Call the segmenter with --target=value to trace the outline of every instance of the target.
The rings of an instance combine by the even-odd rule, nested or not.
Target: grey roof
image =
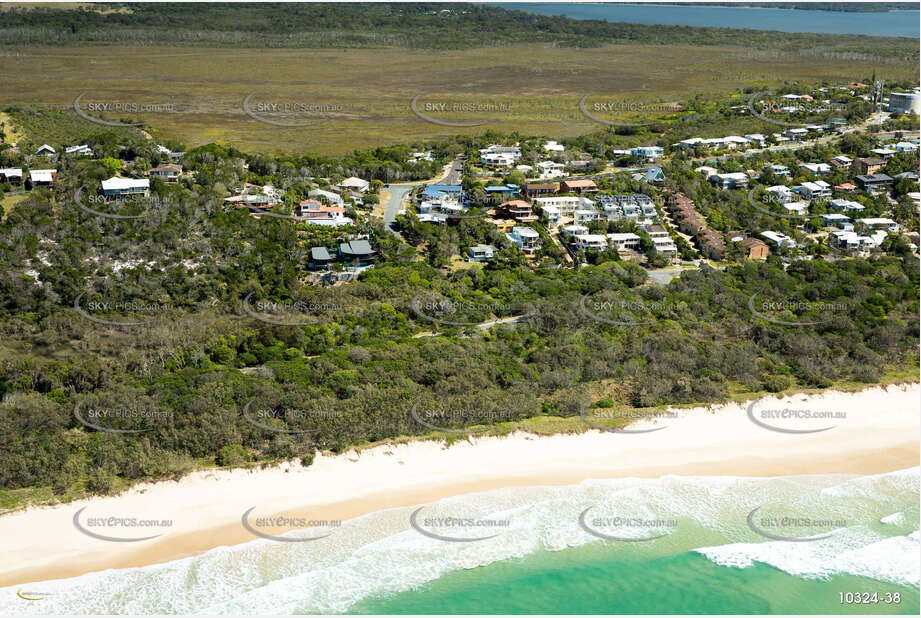
[[[311,259],[317,261],[331,261],[333,258],[329,253],[326,247],[313,247],[310,251],[311,255]]]
[[[340,244],[340,252],[344,255],[357,256],[370,255],[374,254],[374,251],[367,240],[354,240],[349,242]]]

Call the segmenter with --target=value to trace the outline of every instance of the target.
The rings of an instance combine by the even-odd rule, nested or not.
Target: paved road
[[[404,199],[409,192],[414,188],[414,185],[390,185],[389,189],[390,197],[385,207],[384,222],[386,228],[392,231],[392,225],[400,209]]]

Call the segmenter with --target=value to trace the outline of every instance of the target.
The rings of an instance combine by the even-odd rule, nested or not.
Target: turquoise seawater
[[[387,509],[350,520],[334,530],[308,530],[306,536],[330,535],[315,541],[296,543],[260,539],[171,562],[139,568],[102,571],[73,578],[0,588],[0,615],[87,614],[282,614],[369,613],[395,614],[532,613],[918,613],[921,576],[921,536],[919,532],[919,467],[875,476],[821,475],[768,478],[667,476],[656,479],[589,480],[573,486],[513,488],[459,496],[416,507]],[[840,593],[900,594],[900,603],[840,604]],[[16,590],[27,590],[41,601],[18,599]]]
[[[823,579],[806,579],[760,563],[741,569],[714,564],[699,554],[688,552],[645,560],[621,557],[613,548],[590,547],[538,554],[466,571],[452,572],[416,590],[381,599],[366,599],[352,608],[349,613],[392,614],[742,614],[844,614],[919,614],[918,589],[849,575],[838,575]],[[893,602],[864,605],[840,603],[840,592],[889,592]],[[895,603],[894,593],[900,593],[899,603]]]

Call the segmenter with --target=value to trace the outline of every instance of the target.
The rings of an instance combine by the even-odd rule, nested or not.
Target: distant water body
[[[597,4],[529,3],[490,3],[496,6],[548,16],[564,15],[576,19],[590,19],[642,24],[679,25],[780,31],[794,33],[845,34],[919,38],[919,11],[896,11],[868,13],[741,7]]]

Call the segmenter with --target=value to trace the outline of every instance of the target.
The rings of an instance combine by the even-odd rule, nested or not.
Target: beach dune
[[[750,408],[748,403],[676,411],[676,415],[638,422],[630,430],[658,429],[650,432],[634,433],[591,430],[584,433],[540,437],[519,432],[506,437],[471,437],[447,447],[440,441],[419,441],[398,445],[385,445],[335,456],[320,454],[309,468],[290,461],[267,469],[203,471],[191,474],[181,480],[138,485],[122,495],[13,512],[0,517],[0,538],[4,539],[5,558],[0,567],[0,587],[67,577],[105,569],[144,566],[258,538],[242,519],[277,515],[312,521],[346,520],[373,511],[430,502],[454,495],[516,486],[569,485],[593,478],[660,477],[665,475],[766,477],[830,473],[875,474],[918,466],[921,410],[918,384],[877,387],[854,393],[837,392],[762,399]],[[145,525],[92,525],[143,520]],[[278,524],[273,535],[299,526]]]

